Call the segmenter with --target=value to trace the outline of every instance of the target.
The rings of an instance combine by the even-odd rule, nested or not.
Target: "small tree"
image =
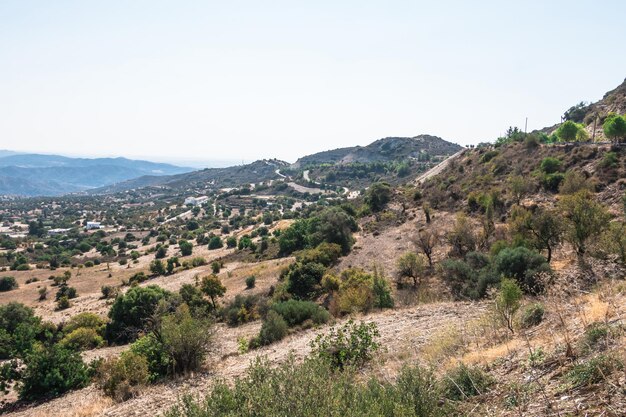
[[[547,250],[547,255],[546,257],[548,264],[551,260],[553,251],[555,247],[561,244],[563,237],[564,230],[560,216],[556,211],[547,209],[539,209],[534,213],[524,209],[511,216],[510,228],[512,232],[517,233],[531,241],[538,250]]]
[[[373,212],[381,211],[391,198],[392,194],[392,190],[390,185],[382,182],[378,182],[371,185],[367,191],[365,197],[365,201],[370,207]]]
[[[600,236],[609,224],[610,216],[605,207],[594,200],[592,194],[586,190],[582,190],[572,195],[567,195],[563,197],[559,203],[560,210],[563,216],[567,221],[566,238],[574,247],[578,255],[581,256],[585,254],[589,240]]]
[[[440,239],[439,235],[434,231],[430,229],[423,229],[417,232],[417,236],[414,237],[413,242],[420,251],[424,253],[428,260],[429,267],[432,269],[433,265],[433,261],[432,256],[434,249],[439,243]]]
[[[158,339],[170,358],[173,374],[188,374],[199,369],[206,358],[212,337],[212,325],[209,320],[202,318],[194,318],[191,314],[189,308],[185,303],[178,308],[174,314],[168,315],[163,318],[160,327],[155,331]]]
[[[586,132],[583,126],[570,120],[566,121],[557,129],[556,134],[560,141],[567,142],[573,142],[578,140],[580,141],[586,138]],[[585,133],[581,132],[585,131]]]
[[[210,275],[202,278],[201,286],[201,290],[204,294],[210,298],[213,308],[216,309],[217,307],[217,299],[224,296],[226,289],[222,284],[219,278],[215,275]]]
[[[218,236],[213,236],[209,241],[208,248],[209,250],[213,250],[218,249],[223,247],[223,243],[221,238]]]
[[[185,240],[181,240],[179,243],[179,247],[181,252],[181,256],[189,256],[192,254],[193,248],[193,244],[190,242]]]
[[[515,280],[504,278],[500,284],[500,289],[496,297],[495,304],[496,310],[505,322],[509,330],[514,334],[513,323],[513,316],[519,308],[522,297],[522,291],[517,284]]]
[[[614,114],[610,114],[605,120],[603,125],[603,129],[605,136],[614,142],[618,143],[626,139],[626,117]]]
[[[375,323],[367,323],[363,322],[356,324],[353,320],[349,320],[346,324],[340,327],[332,327],[328,333],[324,335],[320,334],[311,342],[312,354],[326,361],[335,368],[343,369],[349,366],[360,366],[371,359],[375,351],[379,349],[380,345],[377,340],[380,334]]]
[[[412,252],[407,252],[398,259],[397,264],[398,278],[400,283],[406,278],[410,278],[413,282],[413,287],[417,288],[420,282],[420,279],[423,274],[425,267],[424,259],[420,256]]]
[[[167,274],[166,273],[166,268],[163,262],[159,259],[156,259],[150,263],[150,272],[154,275],[158,276]]]
[[[524,197],[530,192],[531,188],[531,184],[528,178],[523,177],[519,175],[515,175],[508,178],[507,182],[512,196],[515,202],[519,205]]]
[[[464,214],[460,213],[457,216],[456,222],[454,227],[446,236],[448,243],[452,246],[451,253],[456,256],[462,257],[469,252],[476,250],[476,237],[469,219]]]

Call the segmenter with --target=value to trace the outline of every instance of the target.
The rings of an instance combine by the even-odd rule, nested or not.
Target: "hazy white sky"
[[[294,161],[298,156],[326,149],[367,143],[382,137],[433,134],[463,145],[496,138],[510,125],[523,126],[525,116],[529,118],[529,130],[553,124],[568,107],[582,100],[596,100],[626,78],[626,1],[365,1],[156,1],[57,1],[1,0],[0,5],[0,148],[91,156],[109,155],[164,159],[211,159],[250,160],[273,157]]]

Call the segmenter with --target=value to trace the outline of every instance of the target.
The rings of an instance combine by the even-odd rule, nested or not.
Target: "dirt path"
[[[185,393],[201,395],[207,391],[216,379],[221,378],[229,380],[243,374],[248,367],[251,361],[259,357],[266,357],[271,363],[278,364],[284,362],[291,354],[299,361],[310,353],[309,342],[320,332],[327,331],[328,325],[321,329],[312,329],[296,333],[278,343],[241,355],[237,354],[237,339],[241,337],[251,337],[259,331],[260,323],[256,322],[235,328],[229,328],[219,324],[215,338],[216,344],[212,355],[214,359],[212,370],[181,381],[175,381],[150,387],[143,392],[141,396],[120,404],[112,404],[92,386],[30,409],[10,414],[14,416],[28,417],[41,417],[54,415],[123,417],[130,416],[153,416],[160,415],[178,400]],[[381,336],[381,343],[384,348],[380,355],[388,359],[382,372],[394,374],[397,367],[393,358],[401,357],[403,361],[416,357],[417,351],[440,329],[450,325],[461,326],[482,314],[485,306],[479,303],[459,303],[443,302],[402,309],[384,311],[365,316],[363,320],[377,323]],[[75,404],[90,404],[84,413],[76,409]],[[93,406],[101,403],[101,408]]]
[[[466,150],[462,148],[462,150],[454,154],[443,161],[434,167],[419,176],[415,181],[418,185],[424,183],[428,179],[441,173],[449,164],[453,160],[460,156]]]

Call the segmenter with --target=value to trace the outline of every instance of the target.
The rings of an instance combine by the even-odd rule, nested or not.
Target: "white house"
[[[201,196],[199,197],[187,197],[184,202],[184,205],[187,206],[187,205],[200,206],[209,200],[207,196]]]
[[[50,236],[62,235],[65,234],[71,230],[68,228],[54,228],[56,229],[51,229],[47,231],[47,234]]]
[[[91,230],[98,229],[102,228],[101,223],[99,222],[92,221],[88,221],[86,224],[86,230]]]

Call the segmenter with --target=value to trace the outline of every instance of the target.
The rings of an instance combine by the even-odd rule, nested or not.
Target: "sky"
[[[306,154],[346,146],[365,145],[381,137],[432,134],[463,145],[496,139],[509,126],[523,127],[527,116],[529,130],[555,124],[566,109],[580,101],[596,101],[626,78],[626,0],[566,1],[369,1],[365,0],[303,1],[167,1],[151,0],[63,1],[0,0],[0,149],[84,156],[122,156],[174,162],[245,161],[274,157],[292,162]]]

